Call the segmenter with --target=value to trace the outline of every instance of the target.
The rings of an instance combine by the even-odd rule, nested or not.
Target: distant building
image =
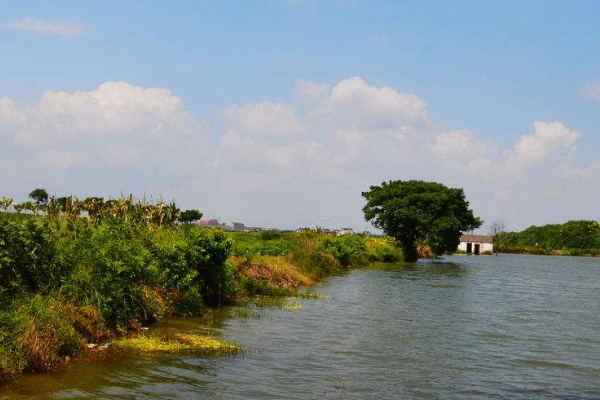
[[[489,254],[493,253],[493,240],[492,236],[482,235],[467,234],[463,234],[460,239],[460,243],[458,247],[458,251],[464,252],[467,254],[473,254],[477,255],[484,254]]]
[[[245,229],[245,225],[243,223],[233,222],[226,222],[221,226],[223,230],[237,231],[242,231]]]
[[[219,225],[218,220],[216,219],[210,219],[208,220],[201,220],[197,222],[198,225],[208,227],[218,227]]]
[[[341,229],[337,231],[337,235],[340,236],[349,235],[353,235],[354,233],[353,229],[351,228],[341,228]]]

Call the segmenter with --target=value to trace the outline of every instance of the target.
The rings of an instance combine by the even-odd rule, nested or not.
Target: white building
[[[467,254],[473,254],[477,255],[484,254],[489,254],[493,253],[493,240],[492,236],[483,235],[463,234],[460,239],[460,243],[458,247],[458,251],[464,252]]]
[[[221,228],[224,230],[235,231],[242,231],[245,229],[245,225],[243,223],[233,222],[227,222],[223,224],[222,224]]]

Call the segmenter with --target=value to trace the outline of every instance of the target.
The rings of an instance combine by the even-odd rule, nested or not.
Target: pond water
[[[563,257],[500,255],[487,257],[455,256],[416,264],[371,266],[328,279],[315,290],[327,297],[320,299],[287,299],[284,304],[303,306],[286,308],[276,304],[246,304],[214,311],[206,318],[176,320],[152,329],[207,333],[234,341],[249,349],[244,355],[221,358],[179,356],[139,357],[98,362],[75,361],[64,370],[44,375],[27,375],[11,386],[0,388],[0,398],[19,399],[424,399],[600,399],[600,259]]]

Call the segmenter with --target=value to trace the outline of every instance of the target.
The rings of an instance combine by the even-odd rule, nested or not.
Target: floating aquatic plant
[[[181,334],[177,333],[172,335],[158,336],[151,335],[147,336],[143,335],[119,339],[113,343],[114,348],[118,350],[136,352],[149,354],[156,353],[196,353],[210,355],[228,355],[237,353],[241,351],[241,347],[236,344],[227,341],[214,339],[210,337],[192,334]]]

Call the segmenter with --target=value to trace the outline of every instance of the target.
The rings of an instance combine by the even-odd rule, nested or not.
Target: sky
[[[373,230],[363,217],[361,192],[388,180],[421,179],[462,188],[475,213],[486,221],[503,220],[509,230],[576,219],[600,219],[600,23],[600,1],[466,1],[338,0],[106,1],[102,2],[6,0],[0,3],[0,194],[22,201],[33,188],[44,187],[50,194],[113,197],[129,193],[154,199],[176,200],[183,208],[199,208],[209,217],[283,229],[311,226]]]

